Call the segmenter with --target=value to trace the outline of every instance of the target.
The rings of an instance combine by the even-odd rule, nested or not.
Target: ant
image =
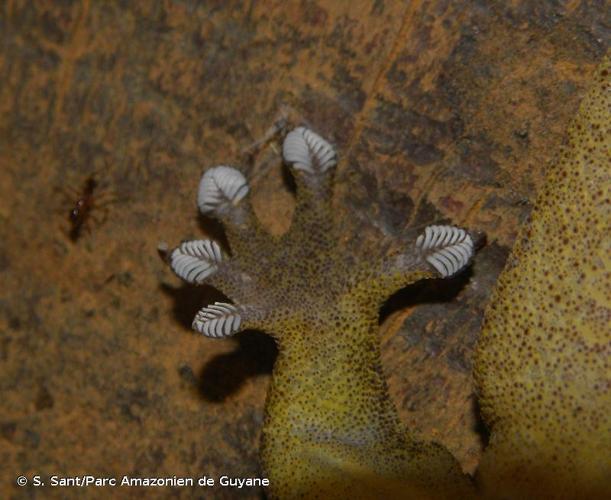
[[[91,231],[91,221],[98,223],[103,223],[106,219],[106,211],[102,219],[96,218],[95,210],[101,208],[116,200],[108,199],[102,202],[103,193],[98,192],[100,184],[96,177],[98,173],[94,172],[89,175],[84,182],[80,190],[73,188],[64,191],[64,196],[72,201],[73,205],[69,213],[70,228],[66,235],[75,243],[82,234],[83,230]],[[77,198],[75,203],[73,198]]]
[[[94,192],[97,188],[98,184],[93,174],[87,178],[83,186],[82,194],[78,199],[70,212],[69,217],[71,225],[69,236],[71,240],[76,241],[79,237],[83,228],[88,226],[88,221],[95,204]]]

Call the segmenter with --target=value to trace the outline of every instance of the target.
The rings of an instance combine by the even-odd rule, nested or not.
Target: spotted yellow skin
[[[417,280],[438,277],[437,271],[417,251],[415,240],[396,253],[368,253],[343,243],[341,223],[331,206],[333,171],[312,175],[293,169],[297,188],[297,203],[290,230],[280,237],[272,237],[260,227],[247,197],[234,204],[225,205],[215,213],[225,226],[232,256],[214,265],[219,269],[206,281],[222,291],[243,311],[241,329],[256,328],[271,334],[277,342],[278,352],[267,402],[261,453],[263,469],[270,482],[268,496],[272,498],[380,498],[381,494],[396,498],[468,498],[472,485],[449,452],[437,444],[420,442],[403,426],[390,399],[381,366],[378,332],[379,307],[392,293]]]
[[[599,68],[593,83],[569,129],[568,143],[551,171],[532,213],[530,222],[521,232],[487,310],[474,364],[483,415],[492,432],[478,475],[484,496],[495,498],[611,498],[611,405],[609,360],[611,352],[611,212],[609,198],[611,182],[610,134],[611,114],[611,92],[610,65],[608,57]]]
[[[417,442],[403,427],[389,398],[380,363],[377,316],[379,304],[372,300],[365,289],[339,296],[333,304],[301,318],[291,317],[282,324],[279,356],[275,366],[266,408],[267,415],[263,433],[262,460],[272,483],[270,490],[274,498],[378,498],[385,494],[395,498],[455,498],[456,494],[467,495],[468,485],[450,454],[439,446]]]

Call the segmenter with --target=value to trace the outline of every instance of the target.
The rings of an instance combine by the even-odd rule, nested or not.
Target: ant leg
[[[75,203],[78,199],[82,197],[82,192],[73,186],[55,186],[53,189],[54,192],[62,195],[66,202]]]
[[[96,197],[95,203],[96,207],[106,207],[113,204],[118,203],[122,203],[126,202],[130,200],[130,198],[126,196],[120,197],[116,193],[112,192],[100,192]]]
[[[67,226],[63,223],[60,227],[60,229],[61,233],[68,239],[73,239],[73,236],[74,228]]]
[[[90,215],[92,221],[98,226],[104,224],[108,219],[109,210],[105,207],[101,207],[97,205],[96,204],[96,208],[100,210],[98,210],[99,214],[97,213],[93,213],[93,211]]]

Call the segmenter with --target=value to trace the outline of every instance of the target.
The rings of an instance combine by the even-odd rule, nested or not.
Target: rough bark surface
[[[487,233],[488,242],[469,273],[451,281],[417,285],[393,297],[380,315],[383,359],[394,398],[404,420],[415,430],[448,446],[469,473],[475,469],[485,439],[478,420],[470,373],[472,351],[485,305],[522,220],[595,68],[609,44],[609,16],[604,1],[424,2],[375,1],[141,2],[38,2],[6,0],[0,7],[0,267],[3,285],[0,294],[0,452],[2,497],[80,497],[82,489],[16,489],[18,474],[116,476],[257,476],[257,451],[265,394],[275,353],[272,341],[257,333],[242,334],[232,341],[205,340],[189,331],[192,315],[215,296],[208,290],[182,287],[155,255],[157,242],[217,234],[215,226],[196,217],[194,197],[202,168],[221,163],[242,165],[251,179],[257,213],[271,232],[286,230],[294,203],[274,140],[255,155],[243,154],[284,111],[334,141],[341,155],[336,200],[357,245],[378,245],[383,237],[397,237],[408,228],[445,220]],[[80,188],[93,171],[100,181],[98,216],[104,218],[74,242],[67,238],[69,204],[58,190]],[[214,488],[214,498],[258,498],[260,491]],[[194,492],[184,488],[171,491],[177,497],[191,497]],[[154,496],[167,496],[168,490],[146,490]],[[121,491],[127,497],[142,493],[135,489]]]

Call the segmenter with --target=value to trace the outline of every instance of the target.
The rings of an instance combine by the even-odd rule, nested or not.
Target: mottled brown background
[[[338,169],[337,202],[355,244],[376,245],[381,237],[397,237],[406,227],[447,220],[486,232],[489,240],[469,273],[449,282],[418,285],[394,297],[382,312],[381,339],[392,394],[406,423],[450,447],[470,473],[475,469],[485,436],[477,419],[469,366],[484,307],[513,240],[594,69],[609,44],[609,20],[604,1],[312,1],[2,1],[0,8],[0,395],[0,497],[137,496],[138,490],[19,489],[13,485],[18,474],[169,475],[257,475],[258,436],[274,353],[274,344],[261,334],[246,333],[227,341],[207,340],[189,331],[190,319],[211,293],[182,286],[156,256],[157,241],[177,242],[219,229],[197,219],[193,197],[202,168],[219,163],[242,164],[252,180],[256,211],[272,232],[286,230],[294,204],[274,141],[248,161],[242,152],[271,126],[281,111],[310,125],[337,145],[343,160]],[[59,190],[80,185],[95,170],[111,203],[105,221],[74,243],[66,237],[69,205]],[[165,489],[148,491],[156,496],[259,497],[259,491]]]

